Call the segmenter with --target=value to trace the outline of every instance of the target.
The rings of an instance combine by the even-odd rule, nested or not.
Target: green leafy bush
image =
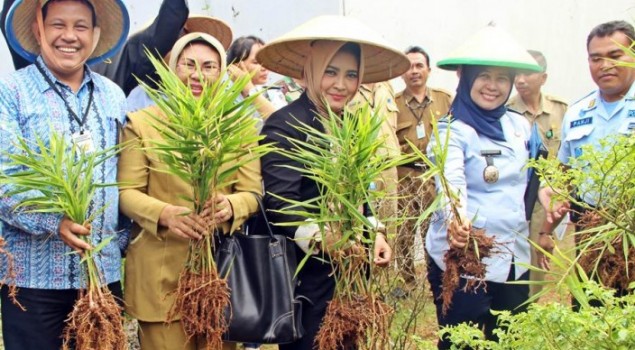
[[[493,332],[500,338],[498,342],[485,339],[481,330],[468,324],[463,324],[441,330],[441,335],[447,335],[453,343],[453,349],[467,349],[465,348],[496,350],[501,349],[534,350],[554,349],[562,350],[631,349],[635,348],[635,295],[631,294],[623,297],[615,297],[612,292],[592,281],[584,282],[586,296],[600,302],[602,307],[584,307],[579,311],[573,311],[570,306],[558,303],[532,304],[527,312],[513,315],[506,311],[498,313],[501,327]]]

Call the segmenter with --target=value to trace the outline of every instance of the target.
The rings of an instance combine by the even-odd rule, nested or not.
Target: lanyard
[[[371,101],[362,91],[360,86],[360,90],[359,92],[360,94],[368,104],[371,108],[373,111],[375,107],[375,105],[374,101]],[[371,93],[372,95],[372,92]]]
[[[94,88],[92,82],[89,85],[89,100],[83,115],[82,119],[80,119],[70,106],[68,102],[44,70],[40,65],[40,63],[36,61],[35,64],[38,70],[42,75],[48,84],[63,101],[71,118],[71,123],[73,119],[79,124],[80,128],[80,134],[84,134],[84,125],[86,121],[89,111],[93,101],[93,94]]]
[[[431,100],[424,100],[424,102],[416,107],[417,110],[421,109],[423,110],[420,115],[417,115],[417,114],[413,108],[411,107],[409,102],[405,103],[408,108],[411,112],[414,118],[417,120],[417,124],[421,124],[421,121],[424,115],[422,114],[425,112],[425,108],[429,105],[430,101]]]

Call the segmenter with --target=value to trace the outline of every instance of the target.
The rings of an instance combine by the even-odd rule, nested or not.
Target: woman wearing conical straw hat
[[[337,16],[322,16],[309,21],[265,46],[257,55],[257,59],[266,69],[297,79],[305,79],[307,90],[295,101],[271,115],[266,121],[262,133],[266,136],[262,142],[273,143],[285,149],[293,148],[292,139],[304,141],[308,136],[296,128],[302,123],[321,130],[319,117],[329,116],[327,110],[340,114],[362,84],[388,80],[405,72],[409,66],[407,58],[397,50],[391,47],[376,33],[358,21],[350,18]],[[308,350],[317,347],[316,338],[329,302],[333,297],[335,285],[331,263],[322,259],[323,253],[318,253],[315,257],[309,258],[299,272],[296,293],[304,297],[302,304],[302,322],[305,332],[301,339],[291,344],[280,345],[280,349]],[[298,162],[274,151],[261,159],[263,180],[265,188],[265,207],[270,211],[272,222],[285,223],[304,221],[303,217],[275,212],[290,205],[282,197],[288,200],[304,201],[319,196],[318,184],[286,166],[301,166]],[[295,239],[297,259],[301,261],[311,249],[313,239],[321,234],[316,225],[276,226],[277,232]],[[382,235],[376,235],[374,265],[387,265],[390,261],[392,251]],[[321,245],[328,252],[328,243],[323,241]]]
[[[528,279],[528,269],[519,264],[530,264],[530,252],[528,238],[528,224],[525,218],[524,196],[527,185],[527,172],[525,168],[529,155],[527,147],[531,128],[523,116],[506,109],[505,104],[510,95],[515,75],[518,70],[540,71],[540,66],[513,38],[497,27],[487,26],[445,59],[438,62],[440,68],[459,71],[460,79],[456,95],[448,116],[439,122],[439,139],[432,139],[428,148],[428,156],[436,162],[434,148],[449,136],[444,170],[447,187],[437,176],[437,192],[445,198],[451,198],[444,188],[458,196],[453,211],[445,207],[436,213],[426,237],[426,250],[430,257],[428,264],[428,276],[437,309],[439,327],[471,322],[483,327],[488,338],[492,338],[492,331],[496,326],[496,318],[490,310],[507,310],[517,313],[525,308],[517,308],[528,299],[528,285],[509,285],[504,282]],[[461,263],[469,258],[483,264],[480,277],[475,271],[463,269]],[[439,349],[448,349],[451,345],[446,338],[439,341]],[[473,241],[479,241],[479,247],[474,248]]]

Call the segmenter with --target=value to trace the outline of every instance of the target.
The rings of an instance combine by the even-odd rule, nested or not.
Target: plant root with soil
[[[579,262],[580,266],[589,274],[597,277],[600,283],[605,286],[611,288],[616,288],[620,290],[628,290],[630,284],[635,281],[633,273],[635,273],[635,247],[629,245],[627,254],[624,253],[624,235],[617,235],[608,243],[601,240],[592,243],[586,247],[580,257]],[[603,219],[589,210],[581,216],[578,225],[582,230],[592,229],[604,224]],[[583,245],[593,239],[594,233],[583,233],[576,239]],[[611,248],[606,247],[609,243]]]
[[[230,292],[226,280],[220,278],[215,269],[199,273],[184,268],[180,275],[177,289],[175,303],[168,314],[168,321],[176,320],[180,315],[180,321],[188,338],[200,337],[205,338],[206,350],[216,350],[222,348],[222,335],[227,329],[227,322],[224,311],[230,306]]]
[[[3,256],[6,265],[4,268],[5,273],[0,280],[0,286],[7,286],[8,290],[8,294],[13,304],[20,308],[23,312],[27,310],[21,305],[17,299],[17,295],[18,289],[14,283],[16,276],[16,274],[13,255],[6,249],[6,240],[2,237],[0,237],[0,256]]]
[[[473,229],[470,234],[466,247],[462,248],[450,247],[444,255],[444,261],[446,268],[443,274],[441,298],[443,303],[441,312],[445,315],[451,306],[454,293],[459,286],[461,276],[468,276],[466,285],[464,286],[463,291],[476,291],[481,287],[485,289],[487,287],[485,279],[486,271],[486,266],[481,260],[495,254],[495,240],[493,236],[487,236],[484,230]]]
[[[391,307],[386,304],[382,301],[377,299],[373,299],[369,296],[356,295],[349,299],[334,299],[329,302],[326,313],[324,317],[315,341],[319,350],[352,350],[364,347],[371,334],[384,336],[388,334],[389,323],[389,319],[393,311]],[[387,343],[387,339],[373,339],[373,342],[380,342]]]
[[[124,329],[123,320],[121,315],[122,311],[114,296],[106,287],[89,292],[82,292],[66,322],[66,326],[63,335],[64,339],[63,344],[63,350],[69,350],[73,349],[82,350],[117,350],[128,349],[128,344],[127,335]]]

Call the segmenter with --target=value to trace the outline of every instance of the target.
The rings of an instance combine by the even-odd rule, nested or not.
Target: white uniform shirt
[[[472,227],[485,229],[487,236],[494,236],[500,252],[483,261],[487,265],[486,280],[494,282],[506,282],[512,262],[530,264],[530,253],[528,239],[528,224],[525,217],[524,195],[527,184],[527,172],[525,167],[528,160],[528,142],[530,135],[530,125],[524,117],[516,113],[509,111],[500,118],[506,141],[495,141],[479,134],[470,126],[458,120],[449,124],[443,121],[439,122],[439,132],[442,143],[448,130],[450,134],[445,170],[446,176],[455,192],[459,194],[464,205],[460,209],[472,222]],[[441,269],[445,270],[443,255],[448,249],[446,220],[450,217],[449,209],[445,208],[434,213],[426,239],[426,249],[429,255]],[[494,183],[487,183],[482,173],[487,165],[486,158],[481,151],[501,151],[500,155],[492,157],[494,166],[498,169],[499,179]],[[527,268],[515,265],[516,279],[526,272]],[[433,137],[428,147],[428,156],[434,161],[431,149],[436,141]],[[437,177],[437,193],[442,193]]]
[[[571,158],[576,158],[582,155],[582,146],[590,144],[599,147],[599,141],[611,135],[622,134],[632,134],[635,129],[635,83],[624,98],[620,100],[611,113],[608,113],[600,96],[599,90],[593,92],[572,105],[565,115],[562,128],[562,143],[558,155],[559,160],[564,164],[569,164]],[[582,194],[582,199],[589,204],[595,205],[594,194],[590,190]]]

